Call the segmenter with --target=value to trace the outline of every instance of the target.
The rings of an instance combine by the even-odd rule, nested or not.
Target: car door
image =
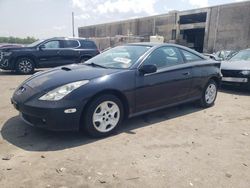
[[[165,46],[156,49],[148,56],[141,66],[148,64],[154,64],[157,68],[157,72],[151,74],[147,74],[143,75],[138,71],[136,79],[136,108],[137,112],[139,112],[157,108],[169,105],[183,101],[187,99],[186,97],[189,95],[189,91],[191,84],[192,75],[191,74],[191,69],[188,65],[184,63],[182,56],[179,50],[172,46]]]
[[[51,41],[46,41],[46,42],[42,44],[38,47],[39,49],[36,55],[39,62],[39,67],[54,67],[59,66],[62,64],[62,60],[61,51],[62,44],[61,40],[49,40]]]
[[[203,90],[203,88],[207,82],[207,80],[206,78],[208,75],[209,70],[211,70],[211,63],[208,62],[211,60],[205,60],[201,57],[196,54],[193,53],[184,49],[180,49],[180,51],[182,54],[184,58],[184,60],[191,68],[193,78],[192,79],[192,85],[189,93],[191,98],[197,97],[201,95]]]
[[[65,65],[67,64],[71,64],[80,62],[80,50],[77,48],[80,47],[80,44],[78,40],[68,39],[63,41],[63,47],[60,54],[62,57],[62,59],[61,64]]]

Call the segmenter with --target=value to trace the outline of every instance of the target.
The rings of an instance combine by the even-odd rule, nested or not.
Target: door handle
[[[60,54],[60,51],[57,51],[57,54]]]
[[[182,73],[184,76],[189,76],[190,74],[190,72],[186,72]]]

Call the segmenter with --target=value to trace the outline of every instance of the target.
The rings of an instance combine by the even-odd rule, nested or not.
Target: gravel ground
[[[33,187],[40,188],[51,187],[75,187],[175,187],[223,187],[227,188],[232,187],[246,188],[250,186],[250,93],[233,88],[227,88],[220,91],[215,106],[208,109],[202,109],[193,104],[186,104],[127,120],[116,135],[102,139],[91,139],[78,132],[51,132],[31,127],[22,122],[18,116],[18,112],[10,105],[10,98],[15,88],[27,77],[4,72],[0,72],[0,127],[1,131],[0,140],[0,188]]]

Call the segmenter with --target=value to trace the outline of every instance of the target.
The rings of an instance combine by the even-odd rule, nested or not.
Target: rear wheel
[[[218,85],[214,80],[210,80],[204,89],[202,94],[202,98],[200,100],[200,106],[204,107],[205,108],[213,106],[217,96],[218,86]]]
[[[30,74],[34,72],[34,62],[29,58],[20,58],[17,60],[16,67],[16,71],[21,74]]]
[[[121,123],[124,115],[123,106],[120,100],[116,97],[112,95],[105,95],[98,97],[91,102],[84,113],[84,129],[90,136],[95,137],[104,137],[109,135],[115,132]]]

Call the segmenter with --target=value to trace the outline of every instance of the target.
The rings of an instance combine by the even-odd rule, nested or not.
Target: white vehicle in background
[[[227,60],[234,56],[234,55],[238,53],[238,51],[234,50],[221,50],[217,52],[212,54],[206,53],[204,53],[202,54],[214,60],[218,61],[222,61]]]
[[[222,82],[222,83],[226,84],[230,84],[239,85],[246,88],[250,90],[250,49],[246,49],[239,52],[227,61],[223,61],[221,64],[221,71],[223,75]]]
[[[155,43],[164,43],[164,38],[165,37],[161,36],[155,35],[157,36],[150,36],[150,42]]]
[[[214,54],[218,59],[225,60],[227,60],[234,56],[234,55],[238,53],[238,51],[234,50],[221,50],[217,52]]]

